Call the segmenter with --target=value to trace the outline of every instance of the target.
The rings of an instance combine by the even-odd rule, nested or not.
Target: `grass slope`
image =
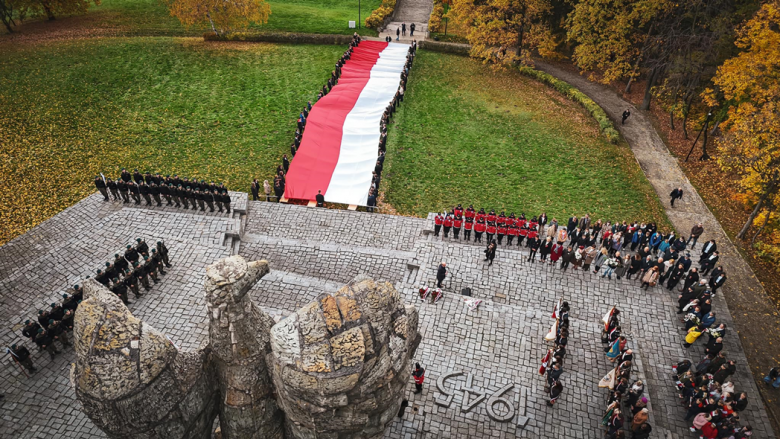
[[[123,166],[224,182],[233,189],[248,191],[251,178],[269,178],[290,145],[298,112],[327,79],[335,59],[345,48],[337,46],[294,46],[263,44],[206,43],[198,39],[162,38],[121,38],[58,43],[36,48],[4,48],[0,82],[0,173],[4,177],[0,189],[0,245],[95,191],[91,182],[98,171],[114,177]]]
[[[285,0],[281,1],[269,1],[272,10],[266,25],[251,25],[249,31],[271,31],[336,34],[350,34],[357,30],[361,35],[377,36],[377,32],[371,29],[349,29],[348,21],[358,21],[358,6],[360,5],[361,24],[370,13],[379,6],[381,0]],[[187,29],[175,18],[170,16],[166,5],[161,0],[102,0],[101,5],[91,6],[86,16],[75,18],[81,25],[96,29],[120,29],[125,32],[132,33],[171,35],[199,35],[209,30],[205,28],[193,28]]]
[[[498,71],[471,59],[421,50],[414,65],[404,103],[397,114],[389,134],[384,186],[385,200],[401,213],[422,216],[460,204],[532,215],[544,212],[559,219],[588,212],[594,219],[615,220],[654,220],[662,224],[668,224],[660,203],[626,145],[611,145],[599,135],[596,123],[581,108],[545,86],[511,71]]]

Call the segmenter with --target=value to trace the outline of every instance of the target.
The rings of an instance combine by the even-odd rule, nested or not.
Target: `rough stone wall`
[[[377,283],[365,276],[359,276],[333,295],[324,294],[272,328],[271,334],[272,354],[268,356],[268,363],[272,368],[274,383],[278,391],[277,397],[286,415],[289,436],[302,439],[326,438],[335,439],[379,438],[399,409],[403,390],[411,372],[409,362],[420,339],[417,329],[418,315],[414,306],[404,305],[397,292],[389,283]]]
[[[71,380],[85,412],[109,437],[120,439],[129,438],[209,438],[217,410],[214,375],[207,363],[208,352],[182,353],[162,334],[133,316],[120,299],[94,280],[89,280],[84,284],[85,298],[77,310],[74,322],[74,341],[77,358],[71,372]]]
[[[274,320],[256,307],[247,293],[258,280],[269,272],[268,263],[264,261],[246,262],[241,256],[232,256],[207,267],[207,275],[205,286],[210,322],[209,333],[213,359],[218,378],[222,403],[220,407],[220,425],[225,438],[283,439],[283,414],[279,409],[273,396],[273,388],[264,358],[270,351],[269,335]]]

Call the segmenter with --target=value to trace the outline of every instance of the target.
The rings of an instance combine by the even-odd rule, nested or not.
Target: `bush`
[[[520,73],[535,79],[548,85],[579,104],[586,109],[597,122],[601,133],[613,144],[619,141],[620,135],[609,118],[601,107],[586,95],[571,85],[563,81],[556,78],[549,74],[526,66],[518,67]]]
[[[378,30],[384,26],[386,20],[393,14],[396,3],[396,0],[382,0],[382,4],[367,17],[364,23],[367,28]]]
[[[222,35],[216,35],[212,33],[208,33],[204,34],[204,40],[209,41],[235,41],[258,42],[286,43],[301,44],[332,44],[336,45],[349,44],[353,37],[349,35],[327,34],[309,34],[287,33],[277,32],[279,33],[256,33],[234,32]]]
[[[439,32],[443,31],[442,20],[445,12],[444,5],[441,0],[434,0],[434,6],[431,14],[429,20],[428,27],[428,31],[432,33],[435,32]]]
[[[438,52],[453,54],[457,55],[468,56],[470,51],[470,46],[463,44],[458,44],[434,41],[432,40],[425,40],[418,42],[418,47],[422,49]]]

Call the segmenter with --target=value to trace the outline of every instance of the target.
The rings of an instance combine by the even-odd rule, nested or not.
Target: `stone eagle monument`
[[[277,323],[253,303],[247,292],[270,270],[267,261],[246,261],[240,256],[230,256],[206,268],[205,292],[209,316],[209,344],[198,352],[180,352],[166,336],[133,316],[119,298],[93,279],[84,283],[85,298],[76,311],[74,329],[77,358],[70,375],[84,413],[112,439],[142,438],[147,439],[211,438],[214,421],[217,417],[224,439],[296,438],[301,439],[353,439],[380,438],[399,409],[410,371],[410,361],[420,341],[417,309],[405,304],[392,286],[361,275],[334,294],[321,294],[316,300]]]

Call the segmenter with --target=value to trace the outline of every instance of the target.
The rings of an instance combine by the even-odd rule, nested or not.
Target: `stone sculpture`
[[[333,295],[324,294],[277,324],[253,303],[246,292],[270,270],[266,261],[247,262],[239,256],[232,256],[207,267],[205,287],[210,323],[208,346],[199,352],[181,352],[163,335],[133,316],[120,299],[94,280],[85,282],[85,298],[77,310],[74,325],[77,358],[70,377],[85,412],[110,438],[211,438],[213,422],[218,415],[223,438],[359,439],[381,437],[400,405],[404,388],[409,379],[411,359],[421,339],[417,329],[417,310],[405,304],[390,283],[380,283],[361,275]]]

